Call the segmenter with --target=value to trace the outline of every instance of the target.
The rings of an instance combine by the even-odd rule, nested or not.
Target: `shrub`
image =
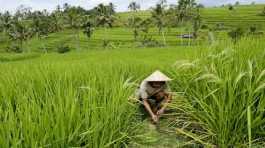
[[[34,53],[27,53],[25,54],[1,54],[0,57],[0,62],[5,62],[18,61],[27,60],[36,58],[40,57],[40,54]]]
[[[151,37],[146,37],[148,38],[144,38],[141,42],[141,46],[146,47],[160,47],[164,46],[164,45],[160,43],[160,42],[156,40]]]
[[[225,23],[217,23],[215,27],[214,26],[214,30],[226,30],[227,29],[224,24]]]
[[[62,54],[70,51],[70,47],[68,45],[62,44],[63,45],[59,45],[57,48],[57,52]]]
[[[256,26],[255,26],[250,26],[249,29],[250,33],[254,34],[255,32],[256,34],[257,28]]]
[[[204,24],[201,26],[201,29],[208,29],[210,27],[208,25]]]
[[[260,31],[255,34],[259,35],[264,35],[264,32],[262,31]]]
[[[6,47],[6,52],[11,52],[18,53],[22,53],[23,51],[23,49],[19,46],[15,44],[13,44]]]
[[[230,11],[234,10],[234,8],[230,3],[228,6],[228,10]]]
[[[228,33],[228,37],[229,35],[230,39],[231,37],[234,42],[235,44],[244,34],[244,30],[242,28],[238,27],[239,28],[236,28],[232,30],[229,32]]]
[[[108,40],[103,40],[102,45],[105,49],[106,48],[110,45],[111,42]]]

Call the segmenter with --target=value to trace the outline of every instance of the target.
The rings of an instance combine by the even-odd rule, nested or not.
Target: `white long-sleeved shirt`
[[[137,96],[140,98],[144,99],[148,98],[152,96],[158,92],[163,91],[168,92],[170,89],[167,84],[163,85],[159,88],[154,88],[150,85],[148,81],[144,80],[140,85],[140,86],[137,92]]]

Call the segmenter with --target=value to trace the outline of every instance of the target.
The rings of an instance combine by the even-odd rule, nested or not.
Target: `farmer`
[[[167,106],[167,105],[171,99],[171,96],[169,92],[169,88],[167,84],[168,81],[172,80],[159,71],[156,71],[144,80],[142,82],[138,90],[138,96],[141,102],[141,106],[140,107],[143,112],[144,115],[149,114],[153,122],[156,123],[159,121],[159,117],[163,114]]]

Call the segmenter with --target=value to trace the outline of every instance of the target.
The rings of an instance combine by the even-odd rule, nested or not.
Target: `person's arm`
[[[163,104],[162,108],[157,111],[157,115],[159,116],[164,113],[164,111],[168,105],[171,100],[172,96],[171,94],[166,94],[166,97],[162,104]]]
[[[157,116],[154,114],[147,100],[148,99],[143,99],[143,104],[145,108],[148,112],[154,122],[156,123],[158,120]]]

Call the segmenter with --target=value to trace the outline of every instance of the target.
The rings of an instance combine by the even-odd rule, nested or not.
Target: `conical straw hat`
[[[146,78],[145,80],[149,82],[152,81],[152,82],[155,81],[160,82],[163,81],[161,82],[165,81],[169,81],[173,80],[171,79],[164,74],[158,70],[156,71]]]

